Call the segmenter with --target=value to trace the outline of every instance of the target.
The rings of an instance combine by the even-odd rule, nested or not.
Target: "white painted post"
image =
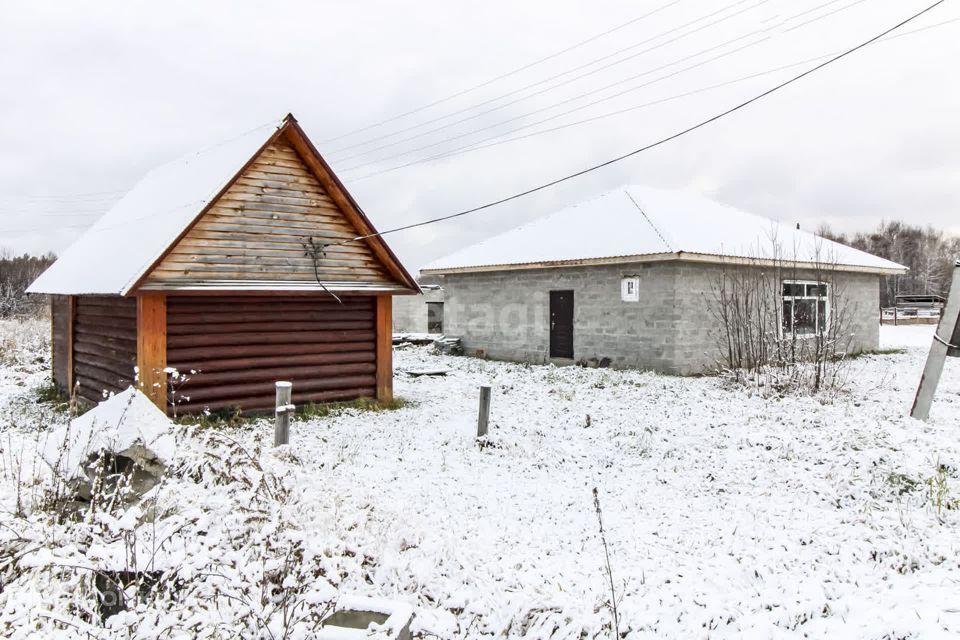
[[[490,400],[491,386],[480,386],[480,393],[479,409],[477,435],[478,438],[486,435],[488,431],[488,427],[490,404]]]
[[[960,260],[956,260],[954,267],[952,282],[949,297],[942,311],[935,335],[928,356],[910,415],[914,418],[927,420],[936,389],[938,385],[946,357],[951,349],[951,341],[957,333],[957,326],[960,321]]]
[[[287,381],[276,381],[276,398],[275,429],[274,446],[284,445],[289,443],[289,430],[290,414],[294,408],[291,403],[292,395],[292,383]]]

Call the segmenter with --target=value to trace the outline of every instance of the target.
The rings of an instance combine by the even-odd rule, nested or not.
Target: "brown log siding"
[[[167,298],[167,363],[189,378],[184,383],[172,385],[179,413],[240,408],[245,411],[272,409],[275,405],[275,382],[279,380],[293,381],[293,402],[299,406],[309,403],[375,396],[376,387],[375,299],[370,297],[345,297],[340,305],[327,294],[316,296],[171,296]]]
[[[73,361],[75,381],[79,386],[79,395],[86,400],[93,402],[102,401],[105,392],[119,392],[133,384],[136,364],[136,299],[116,296],[77,296],[75,306]]]

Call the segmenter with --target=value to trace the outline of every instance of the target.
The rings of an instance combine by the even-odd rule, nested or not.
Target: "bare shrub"
[[[217,430],[179,426],[177,455],[158,482],[143,493],[137,483],[136,467],[107,451],[92,452],[85,459],[86,479],[83,491],[61,461],[68,457],[66,444],[42,462],[41,452],[48,451],[42,435],[3,448],[2,481],[17,484],[10,493],[18,496],[16,511],[0,512],[0,591],[10,597],[36,598],[36,592],[44,592],[44,605],[37,610],[23,609],[0,625],[0,635],[10,631],[10,624],[33,626],[39,632],[77,637],[237,637],[283,639],[312,637],[331,610],[336,591],[325,578],[331,569],[337,581],[343,570],[336,561],[319,554],[301,530],[300,513],[290,508],[291,489],[286,476],[301,464],[295,453],[287,451],[280,457]],[[86,549],[102,550],[87,556]]]
[[[811,257],[799,262],[796,246],[786,253],[774,235],[770,240],[768,258],[729,260],[722,264],[707,306],[717,325],[716,342],[720,356],[719,369],[737,383],[764,386],[773,391],[807,390],[815,393],[824,390],[838,391],[846,382],[844,365],[852,344],[852,308],[846,297],[845,286],[836,260],[818,240]]]

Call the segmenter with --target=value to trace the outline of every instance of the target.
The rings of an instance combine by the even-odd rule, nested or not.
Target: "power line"
[[[102,219],[102,216],[91,224],[62,225],[55,228],[58,230],[63,229],[84,229],[99,232],[110,230],[122,227],[151,218],[168,214],[179,209],[201,204],[206,204],[207,200],[201,199],[182,203],[159,212],[154,212],[127,220],[123,220],[112,224],[97,226]],[[28,228],[22,229],[3,230],[4,232],[13,233],[26,233],[50,230],[47,228]]]
[[[765,0],[728,15],[664,42],[575,77],[509,102],[413,136],[355,153],[344,158],[336,158],[337,153],[372,144],[476,109],[587,68],[675,32],[696,23],[724,12],[746,1],[738,0],[733,3],[643,40],[577,66],[486,100],[428,120],[356,143],[330,150],[327,154],[337,161],[345,161],[400,144],[490,113],[579,80],[627,61],[747,12],[769,1]],[[829,0],[819,5],[805,10],[781,20],[776,24],[763,30],[768,31],[778,28],[793,20],[836,3],[841,0]],[[785,30],[789,32],[850,8],[867,0],[855,0],[855,2]],[[773,16],[762,21],[762,25],[775,20],[780,16]]]
[[[670,62],[603,86],[504,120],[401,152],[346,167],[343,171],[348,172],[442,145],[446,143],[458,140],[502,126],[608,90],[658,71],[689,60],[757,34],[767,33],[809,11],[805,11],[789,17],[770,27],[759,29]],[[658,78],[563,112],[546,120],[550,120],[594,106],[667,79],[767,41],[772,36],[766,35],[759,40]],[[500,109],[548,91],[562,85],[557,85],[529,95],[441,127],[343,159],[341,161],[357,157],[412,140]],[[482,142],[545,122],[542,120],[536,123],[476,142]],[[866,0],[858,0],[842,9],[846,9]],[[821,18],[803,23],[809,24]],[[828,5],[840,0],[831,0]]]
[[[795,62],[681,93],[593,116],[546,129],[499,140],[505,136],[526,130],[605,101],[598,100],[578,108],[571,109],[537,121],[466,144],[456,148],[423,158],[412,160],[378,171],[351,178],[350,182],[357,182],[412,166],[422,164],[541,135],[596,121],[732,85],[734,84],[830,57],[839,52],[835,51]],[[612,98],[649,85],[739,51],[746,47],[738,49],[707,60],[611,96]],[[959,21],[960,18],[954,18],[881,39],[886,43],[895,39]]]
[[[855,0],[854,2],[826,13],[820,15],[792,27],[786,30],[788,32],[798,29],[850,8],[865,1],[866,0]],[[821,8],[827,5],[821,5]]]
[[[946,0],[937,1],[893,26],[857,45],[734,106],[671,135],[600,163],[500,199],[455,213],[371,234],[359,236],[352,239],[331,243],[326,246],[337,246],[385,235],[461,217],[506,203],[549,188],[624,160],[693,132],[740,110],[842,59],[880,39],[943,4]]]
[[[461,109],[410,126],[357,143],[328,151],[330,155],[367,145],[433,124],[514,95],[584,69],[678,31],[703,20],[713,17],[747,1],[737,0],[730,4],[638,42],[575,67]],[[444,128],[450,127],[511,105],[515,103],[571,83],[630,60],[644,54],[675,42],[767,3],[770,0],[762,0],[757,3],[737,12],[698,27],[664,42],[653,46],[636,53],[529,95],[510,102],[414,136],[340,159],[340,161],[347,160],[422,136]],[[829,0],[834,3],[840,0]]]
[[[332,142],[381,126],[456,98],[517,74],[583,46],[649,17],[680,2],[682,0],[673,0],[647,13],[629,20],[556,52],[473,86],[408,111],[321,141],[321,145]]]
[[[879,34],[859,44],[836,55],[830,54],[787,65],[690,92],[681,96],[699,92],[792,67],[817,59],[832,55],[828,60],[720,113],[667,137],[601,163],[501,199],[452,214],[330,244],[327,246],[337,246],[370,238],[452,219],[490,208],[523,197],[608,166],[683,136],[731,114],[875,42],[882,40],[891,40],[959,21],[960,17],[925,26],[887,38],[888,35],[942,4],[946,0],[939,0]],[[146,218],[142,217],[118,224],[106,226],[99,230],[116,228]],[[90,228],[88,224],[62,225],[58,229]],[[25,229],[3,230],[10,233],[31,232],[47,229]],[[578,124],[573,123],[553,129],[515,138],[519,139]],[[203,200],[179,205],[173,209],[203,202]],[[119,191],[99,193],[125,193]],[[598,118],[591,118],[581,122],[591,121]]]
[[[348,172],[421,151],[490,130],[531,116],[615,87],[627,82],[690,59],[758,33],[754,32],[687,56],[683,59],[660,66],[611,84],[502,121],[389,156],[343,168],[342,172]],[[743,51],[768,40],[769,36],[764,37],[681,69],[629,88],[611,95],[559,113],[542,120],[472,143],[468,146],[493,139],[577,112],[649,86],[718,60]]]
[[[69,205],[73,204],[96,205],[102,203],[115,202],[121,196],[129,192],[130,188],[121,190],[93,192],[72,194],[0,194],[0,204],[7,200],[7,206],[21,206],[16,204],[16,200],[27,201],[24,206],[23,213],[32,213],[37,211],[33,205]],[[279,126],[279,121],[271,120],[238,134],[211,144],[205,147],[191,151],[187,156],[180,156],[167,161],[159,166],[182,160],[186,157],[192,157],[199,154],[204,153],[236,140],[261,129]]]
[[[33,233],[41,231],[73,230],[76,229],[83,230],[88,229],[93,225],[89,224],[79,224],[75,225],[59,225],[52,229],[48,227],[42,228],[33,227],[35,228],[6,229],[2,229],[3,233]]]
[[[110,191],[74,194],[0,194],[0,200],[33,200],[46,203],[51,201],[55,202],[60,201],[93,201],[106,200],[126,192],[123,190]]]
[[[501,145],[581,125],[637,110],[665,103],[727,86],[826,58],[833,54],[827,54],[739,77],[734,79],[624,108],[541,130],[500,140],[505,135],[518,132],[547,122],[570,113],[570,111],[554,116],[499,134],[445,152],[397,165],[389,168],[349,179],[351,183],[360,181],[409,167]]]

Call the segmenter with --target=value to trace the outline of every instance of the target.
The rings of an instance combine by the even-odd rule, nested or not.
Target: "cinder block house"
[[[53,381],[93,403],[136,382],[162,410],[175,403],[181,412],[229,409],[260,410],[274,407],[274,381],[292,380],[294,404],[366,397],[392,398],[392,296],[419,293],[419,288],[291,115],[280,121],[167,163],[149,172],[32,284],[28,292],[51,294]],[[169,380],[171,367],[186,376]]]
[[[679,374],[702,373],[718,362],[718,321],[712,307],[724,276],[738,270],[751,270],[768,278],[782,314],[777,330],[801,337],[816,331],[840,306],[836,293],[841,290],[850,353],[879,347],[879,276],[906,272],[906,267],[798,229],[690,194],[629,186],[549,215],[456,252],[424,267],[421,274],[444,277],[444,333],[461,337],[466,352],[498,359],[533,362],[597,361],[617,367],[633,367]]]
[[[436,334],[443,333],[443,290],[439,283],[430,280],[440,281],[440,277],[419,281],[422,292],[421,296],[409,296],[399,297],[394,300],[393,313],[393,327],[395,333],[406,334]]]

